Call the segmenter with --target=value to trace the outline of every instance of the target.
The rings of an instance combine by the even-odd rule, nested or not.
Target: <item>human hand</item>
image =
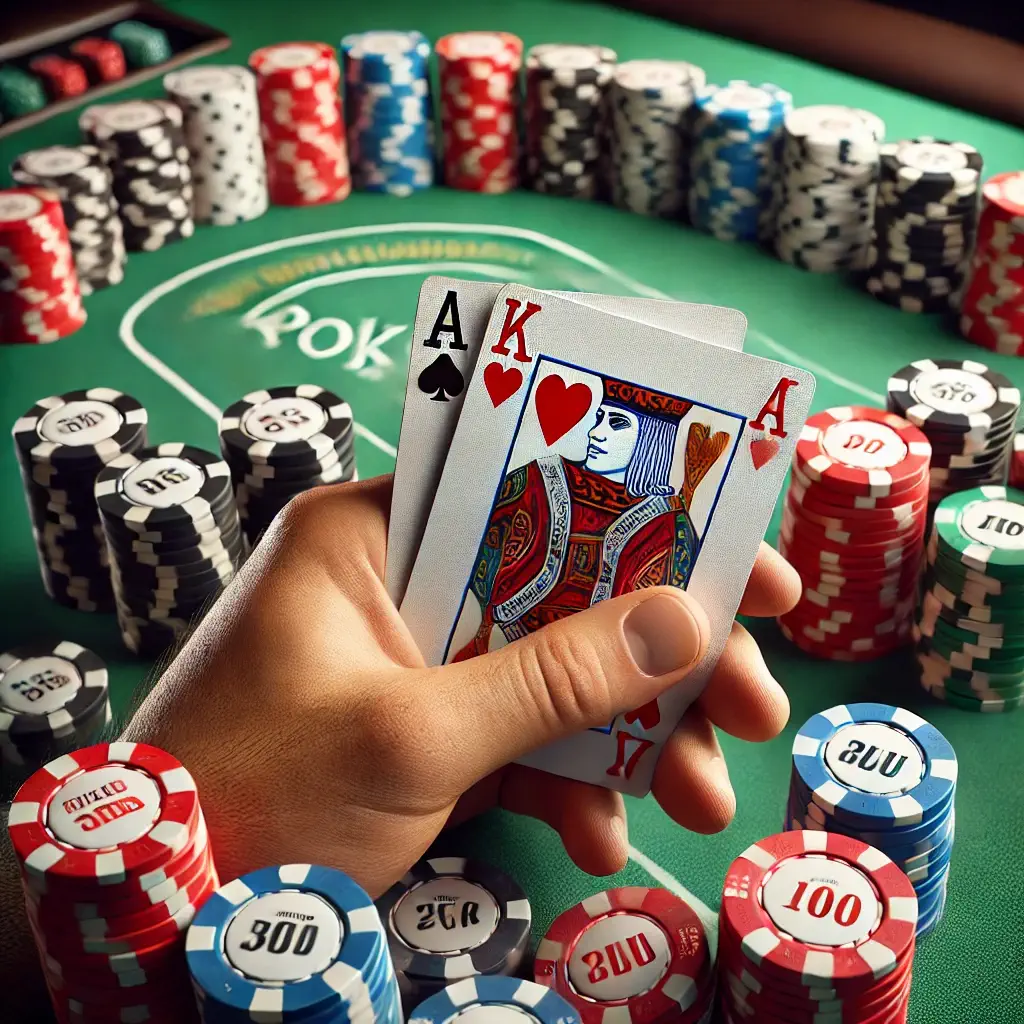
[[[383,585],[391,478],[313,489],[292,501],[131,720],[124,738],[152,743],[175,754],[196,777],[221,875],[227,879],[268,864],[313,861],[342,869],[378,895],[416,862],[447,823],[461,821],[494,805],[541,819],[558,831],[572,860],[591,874],[607,874],[623,868],[628,855],[625,806],[619,793],[508,763],[528,752],[645,704],[683,678],[705,649],[710,625],[694,599],[676,588],[652,588],[609,600],[478,658],[442,667],[427,667]],[[701,833],[724,829],[734,813],[735,800],[713,724],[745,740],[762,741],[779,734],[788,717],[788,702],[746,630],[737,623],[708,685],[663,748],[651,788],[660,805],[682,826]],[[792,607],[799,595],[799,578],[781,556],[763,544],[740,609],[750,616],[774,616]]]

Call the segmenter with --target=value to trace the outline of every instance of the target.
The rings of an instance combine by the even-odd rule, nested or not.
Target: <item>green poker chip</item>
[[[1024,492],[1000,486],[985,486],[948,495],[937,507],[934,517],[934,528],[937,540],[937,554],[976,572],[1002,581],[1024,582]]]
[[[1012,690],[1024,684],[1024,671],[1007,673],[966,670],[953,666],[950,661],[933,651],[926,652],[918,651],[918,662],[921,672],[939,682],[955,681],[957,690],[966,687],[971,690],[990,691],[999,691]]]
[[[915,637],[919,651],[936,653],[956,667],[970,671],[1006,673],[1024,672],[1024,654],[1018,648],[1008,652],[974,645],[966,646],[955,642],[951,642],[942,636],[924,636],[916,626]]]
[[[978,713],[1000,713],[1016,709],[1024,705],[1024,695],[1006,699],[968,696],[958,693],[939,684],[929,685],[922,684],[929,694],[937,699],[957,708]]]
[[[942,637],[950,642],[1009,652],[1017,648],[1024,657],[1024,636],[1018,631],[1011,628],[1010,633],[983,633],[938,617],[925,616],[922,620],[922,632],[926,635]]]

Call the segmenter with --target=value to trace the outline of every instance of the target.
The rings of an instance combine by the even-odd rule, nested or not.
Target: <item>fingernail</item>
[[[625,618],[623,625],[626,641],[633,660],[640,672],[655,677],[685,669],[695,661],[701,648],[701,628],[682,599],[666,593],[655,595],[633,608]]]

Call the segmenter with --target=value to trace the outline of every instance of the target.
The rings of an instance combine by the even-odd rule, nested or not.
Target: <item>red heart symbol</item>
[[[498,362],[492,362],[485,367],[483,376],[484,384],[495,409],[509,398],[514,395],[521,385],[523,380],[522,372],[516,367],[505,368]]]
[[[759,470],[773,458],[779,451],[780,445],[776,438],[762,437],[750,441],[750,450],[752,460],[755,470]]]
[[[550,374],[541,381],[537,388],[535,401],[539,421],[545,441],[548,446],[553,444],[581,421],[590,408],[593,398],[591,390],[585,383],[577,383],[567,387],[563,379],[557,374]]]

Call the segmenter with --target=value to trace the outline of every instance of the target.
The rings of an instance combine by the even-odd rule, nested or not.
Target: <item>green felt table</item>
[[[326,208],[273,209],[259,221],[227,228],[200,227],[193,239],[156,253],[131,255],[124,283],[87,300],[88,322],[79,333],[52,346],[0,350],[0,419],[10,424],[40,397],[100,384],[130,392],[147,405],[153,441],[179,440],[215,449],[217,410],[254,387],[310,381],[329,386],[350,400],[358,422],[357,455],[361,477],[393,469],[417,290],[426,273],[530,282],[542,287],[667,297],[739,307],[749,317],[748,351],[800,363],[818,375],[815,409],[854,403],[882,404],[888,373],[918,357],[988,358],[936,318],[897,313],[837,276],[810,275],[781,264],[752,245],[721,243],[682,226],[629,215],[608,206],[547,198],[525,191],[491,198],[437,188],[404,200],[360,193]],[[723,738],[739,803],[734,824],[711,838],[681,831],[652,800],[629,800],[632,860],[610,883],[682,885],[715,909],[728,863],[750,843],[782,826],[794,730],[813,713],[832,704],[870,699],[900,704],[930,718],[953,743],[961,760],[956,838],[946,920],[918,948],[911,1011],[914,1024],[1019,1022],[1024,988],[1024,806],[1022,729],[1024,715],[978,716],[937,705],[919,691],[908,654],[860,666],[814,661],[788,646],[771,622],[751,626],[793,703],[791,725],[775,742],[757,746]],[[711,81],[739,78],[777,83],[791,90],[797,104],[845,102],[882,115],[891,139],[924,134],[972,142],[985,155],[987,173],[1012,169],[1024,160],[1024,131],[768,50],[597,5],[539,0],[425,5],[406,0],[282,3],[265,0],[179,0],[169,6],[227,31],[234,45],[216,61],[244,63],[253,47],[291,39],[338,40],[346,31],[417,27],[433,39],[447,32],[479,28],[515,31],[528,45],[555,40],[612,44],[622,58],[682,58],[704,66]],[[151,668],[123,650],[113,618],[63,610],[49,603],[40,585],[13,452],[0,447],[0,649],[35,640],[74,639],[99,652],[110,663],[115,704],[121,712]],[[517,875],[532,899],[539,934],[556,912],[603,886],[571,865],[554,834],[536,823],[497,813],[440,840],[444,848],[482,856]],[[0,141],[0,166],[27,148],[77,141],[75,112]],[[994,355],[988,362],[1024,386],[1024,364]],[[160,94],[155,81],[130,92],[144,97]]]

